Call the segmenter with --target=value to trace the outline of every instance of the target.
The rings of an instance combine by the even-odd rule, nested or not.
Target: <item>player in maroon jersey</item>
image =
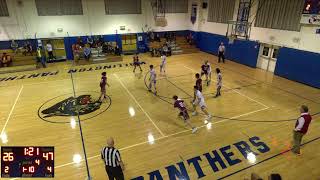
[[[197,73],[196,75],[195,73],[196,82],[195,86],[197,86],[199,91],[202,92],[202,80],[199,73]]]
[[[204,61],[206,62],[201,66],[201,78],[204,74],[206,77],[206,79],[207,85],[208,87],[211,81],[211,67],[208,61]]]
[[[197,127],[195,127],[191,124],[189,115],[188,114],[188,113],[183,100],[177,98],[179,97],[175,95],[174,97],[173,95],[174,104],[174,108],[178,108],[180,111],[179,115],[178,116],[183,118],[185,123],[190,127],[192,128],[192,133],[195,133],[197,131]]]
[[[140,69],[140,72],[142,72],[142,68],[141,68],[138,54],[137,52],[133,57],[133,64],[134,68],[133,72],[135,72],[137,65]]]
[[[109,88],[110,85],[107,83],[107,79],[106,72],[102,72],[101,76],[102,75],[100,83],[101,94],[100,95],[99,100],[101,103],[104,99],[108,98],[106,96],[106,86],[107,84]]]

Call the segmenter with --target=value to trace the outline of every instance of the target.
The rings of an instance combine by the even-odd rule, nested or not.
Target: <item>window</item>
[[[141,0],[104,0],[105,2],[105,10],[106,14],[110,15],[115,14],[141,14]]]
[[[273,49],[272,59],[273,57],[273,59],[277,59],[278,54],[279,50],[280,49]]]
[[[82,1],[80,0],[37,0],[35,1],[36,3],[37,11],[39,16],[53,16],[72,15],[83,15]]]
[[[303,9],[304,0],[265,0],[259,2],[257,14],[255,24],[256,27],[268,28],[286,30],[296,31],[300,31],[300,21]]]
[[[231,20],[233,19],[234,10],[235,6],[235,0],[209,0],[208,20],[208,22],[227,23]]]
[[[7,6],[6,0],[0,0],[0,17],[8,17],[9,15],[8,9]]]
[[[168,13],[188,13],[188,0],[165,0],[165,12]]]
[[[269,55],[269,47],[265,47],[264,46],[262,55],[268,57]]]

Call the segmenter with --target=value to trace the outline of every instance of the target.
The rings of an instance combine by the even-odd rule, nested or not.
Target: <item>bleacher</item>
[[[10,66],[8,67],[0,67],[0,74],[7,73],[24,71],[37,69],[36,68],[36,52],[33,52],[33,56],[30,56],[29,54],[26,56],[22,54],[23,53],[18,51],[17,55],[16,53],[15,55],[12,49],[4,49],[0,50],[0,55],[1,57],[4,52],[11,56],[12,60],[12,62]]]
[[[199,50],[195,45],[191,45],[189,44],[184,36],[177,36],[174,41],[169,42],[169,47],[170,45],[171,49],[173,55],[178,54],[183,54],[194,53],[199,52]],[[160,38],[160,42],[158,41],[154,41],[149,43],[149,49],[158,49],[162,48],[165,43],[166,43],[166,39],[164,38]]]

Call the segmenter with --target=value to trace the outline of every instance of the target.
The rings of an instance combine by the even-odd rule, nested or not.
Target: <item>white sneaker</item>
[[[194,133],[199,129],[196,127],[192,129],[192,133]]]
[[[195,110],[193,113],[192,111],[192,116],[196,116],[198,114]]]
[[[211,121],[212,119],[212,115],[208,115],[205,119],[208,121]]]

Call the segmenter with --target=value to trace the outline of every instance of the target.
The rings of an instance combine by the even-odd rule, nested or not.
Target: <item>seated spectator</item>
[[[120,56],[121,55],[121,51],[118,45],[117,44],[114,51],[115,55]]]
[[[157,33],[155,39],[155,41],[161,42],[160,36],[159,33]]]
[[[152,43],[155,39],[154,33],[152,31],[150,34],[150,40]]]
[[[84,47],[84,44],[80,36],[79,38],[78,36],[77,43],[75,43],[82,47]]]
[[[164,43],[162,50],[163,52],[167,57],[168,53],[168,46],[165,44]]]
[[[86,44],[84,50],[84,56],[85,60],[89,61],[91,54],[91,49],[89,44]]]
[[[11,65],[12,61],[12,60],[11,56],[4,52],[1,57],[1,62],[0,63],[1,67],[7,67]]]
[[[33,55],[33,51],[32,46],[30,43],[31,42],[26,42],[24,46],[24,50],[23,53],[26,57],[28,53],[30,55],[32,56]]]
[[[13,49],[14,54],[18,54],[17,53],[19,47],[18,43],[13,40],[12,39],[11,45],[12,51]]]
[[[104,53],[108,53],[108,46],[107,42],[104,42],[102,45],[102,52]]]
[[[88,36],[87,41],[87,42],[90,46],[90,48],[92,48],[94,43],[94,41],[92,37],[90,36]]]

